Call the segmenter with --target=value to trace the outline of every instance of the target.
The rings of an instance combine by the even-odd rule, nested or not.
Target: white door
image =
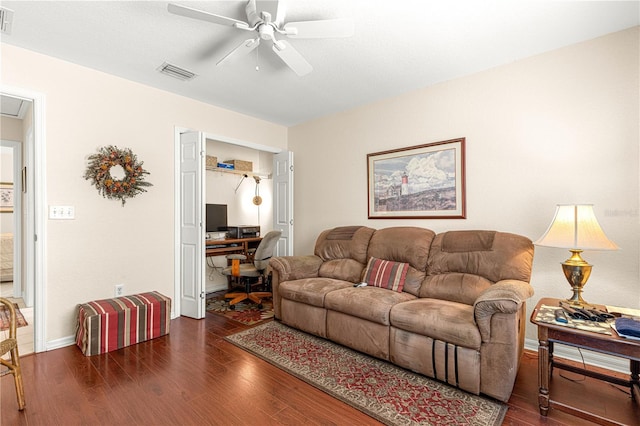
[[[204,192],[203,168],[204,156],[204,134],[197,132],[187,132],[180,135],[180,164],[179,168],[180,182],[180,205],[179,209],[180,237],[179,249],[180,253],[180,314],[189,317],[199,319],[204,317],[205,292],[203,287],[204,283],[204,250],[203,246],[204,234],[203,228]]]
[[[294,223],[293,216],[293,175],[294,171],[293,160],[293,153],[289,151],[284,151],[274,155],[273,164],[273,196],[274,200],[273,205],[274,230],[278,230],[282,231],[282,235],[276,247],[275,256],[286,256],[293,255],[293,227]]]

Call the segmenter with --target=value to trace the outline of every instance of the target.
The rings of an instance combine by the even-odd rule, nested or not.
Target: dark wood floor
[[[262,425],[266,424],[315,425],[375,425],[379,423],[347,405],[224,341],[223,337],[247,327],[212,314],[207,314],[207,319],[198,321],[182,317],[172,321],[170,335],[103,355],[86,357],[74,346],[26,356],[22,360],[27,406],[23,413],[17,410],[12,378],[6,375],[0,379],[0,425],[134,425]],[[573,382],[558,376],[556,371],[551,392],[566,395],[566,402],[584,401],[583,406],[627,424],[638,424],[640,412],[629,396],[617,388],[588,379],[582,382]],[[537,413],[537,360],[535,354],[527,353],[523,360],[504,425],[585,425],[589,423],[553,409],[546,419]]]

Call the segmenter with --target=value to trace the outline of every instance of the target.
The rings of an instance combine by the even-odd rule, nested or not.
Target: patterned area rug
[[[10,314],[8,310],[5,305],[0,305],[0,331],[8,330],[9,326],[9,318]],[[14,305],[16,311],[17,327],[22,327],[27,325],[27,323],[17,304]]]
[[[508,407],[504,404],[465,392],[325,340],[288,327],[278,322],[273,321],[227,337],[227,340],[382,422],[389,425],[501,425]]]
[[[246,325],[254,325],[264,321],[272,319],[274,315],[272,302],[270,298],[262,302],[263,307],[259,310],[258,305],[250,301],[244,301],[236,304],[234,310],[230,309],[229,304],[222,296],[207,299],[206,311],[223,316]]]

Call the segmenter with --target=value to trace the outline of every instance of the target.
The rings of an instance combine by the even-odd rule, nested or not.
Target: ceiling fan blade
[[[233,26],[239,28],[248,28],[249,26],[246,22],[222,16],[188,7],[170,3],[167,10],[171,13],[182,16],[227,26]]]
[[[260,18],[257,12],[256,4],[256,0],[249,0],[246,6],[245,5],[245,10],[249,24],[253,27],[254,26],[260,21]]]
[[[242,57],[246,55],[256,48],[260,43],[260,37],[255,39],[248,39],[244,41],[221,59],[217,63],[218,66],[230,61],[230,60],[235,59]]]
[[[283,40],[274,41],[272,49],[294,72],[300,76],[303,76],[311,72],[313,68],[300,53],[291,46],[291,44]]]
[[[280,0],[277,2],[276,11],[275,24],[279,27],[284,24],[286,13],[286,4],[284,0]]]
[[[283,31],[291,38],[330,38],[349,37],[354,35],[354,24],[352,20],[348,18],[340,18],[340,19],[294,22],[289,22],[283,27]]]

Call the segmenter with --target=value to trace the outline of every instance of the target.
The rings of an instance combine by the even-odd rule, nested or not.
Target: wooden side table
[[[615,333],[610,335],[580,330],[566,326],[535,320],[542,305],[553,306],[559,306],[560,299],[543,298],[538,303],[531,316],[531,322],[537,325],[539,342],[538,353],[538,376],[539,394],[538,398],[540,414],[546,416],[551,407],[585,419],[603,424],[617,424],[609,419],[575,408],[551,398],[549,390],[549,382],[554,367],[630,388],[632,397],[636,403],[640,402],[640,341],[622,338]],[[553,343],[558,343],[623,358],[630,360],[630,378],[627,380],[562,363],[553,358]]]

